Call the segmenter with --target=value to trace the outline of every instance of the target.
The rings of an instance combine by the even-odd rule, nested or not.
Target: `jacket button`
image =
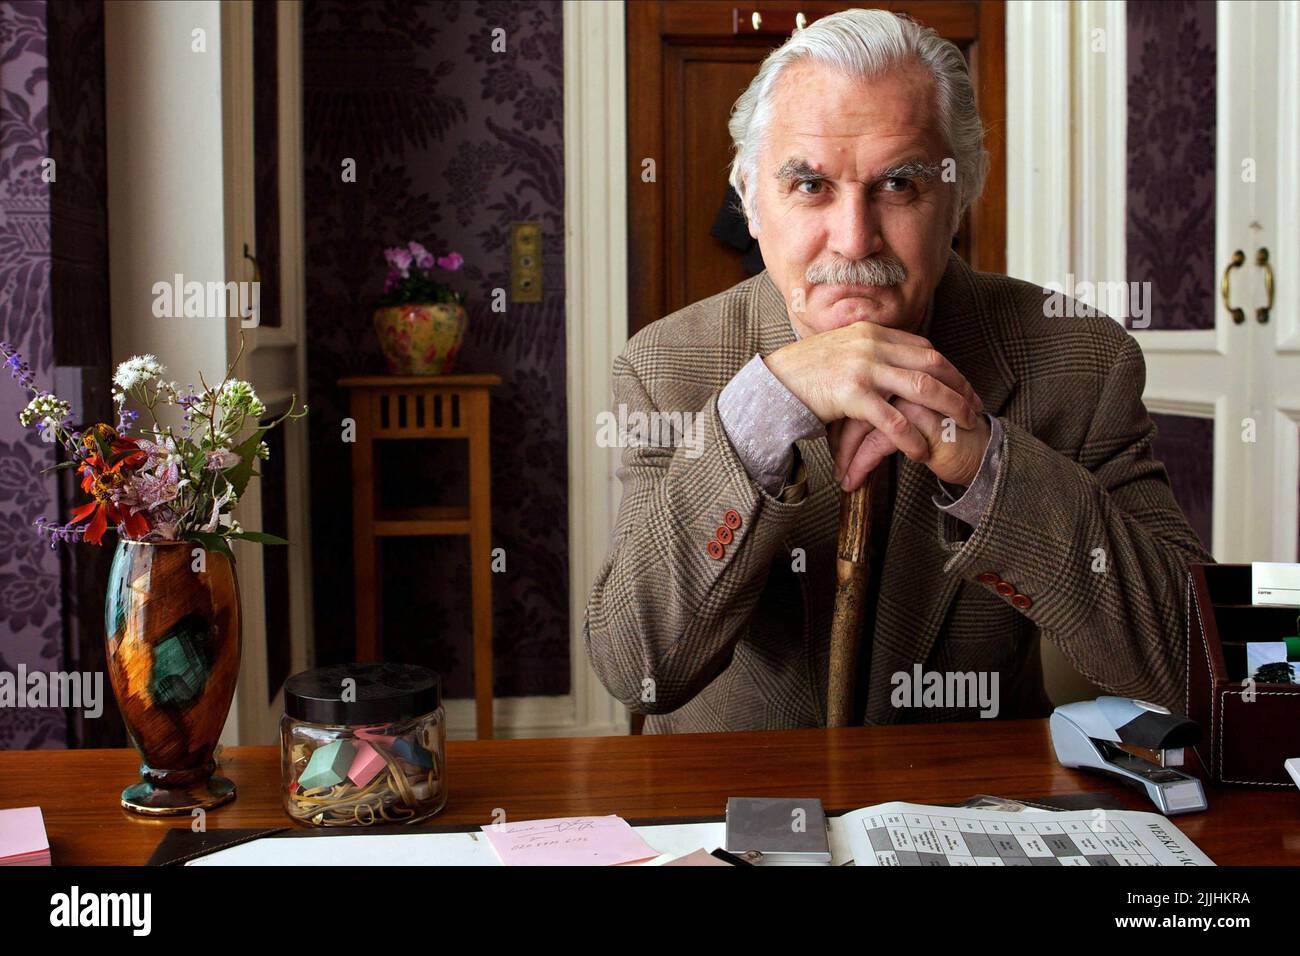
[[[715,532],[716,540],[725,546],[732,543],[733,539],[733,534],[731,529],[724,525],[717,527]]]
[[[711,558],[718,560],[722,559],[725,554],[725,547],[716,538],[708,541],[706,546],[706,550]]]
[[[1023,594],[1017,593],[1011,597],[1011,604],[1018,609],[1025,610],[1029,608],[1032,604],[1031,598]]]
[[[977,579],[978,582],[986,585],[995,585],[999,583],[1001,579],[997,573],[989,571],[978,574]]]
[[[1013,585],[1005,581],[999,581],[996,586],[995,589],[997,593],[1005,597],[1010,597],[1016,593]]]
[[[730,509],[725,512],[723,519],[725,525],[733,531],[740,528],[742,521],[741,516],[737,510]]]

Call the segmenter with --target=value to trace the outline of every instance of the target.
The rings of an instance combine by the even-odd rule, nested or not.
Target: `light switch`
[[[542,248],[540,223],[535,221],[511,222],[511,302],[542,302]]]

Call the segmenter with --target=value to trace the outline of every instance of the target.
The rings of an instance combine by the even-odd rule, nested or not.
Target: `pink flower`
[[[431,269],[434,265],[434,256],[421,244],[412,240],[408,245],[409,250],[414,259],[417,266],[422,269]]]
[[[454,271],[460,268],[464,261],[463,257],[458,253],[453,251],[446,256],[440,257],[436,260],[439,267],[449,271]]]
[[[386,276],[383,291],[388,294],[399,285],[400,275],[396,269],[390,269]]]
[[[408,276],[413,257],[409,251],[401,247],[394,247],[384,250],[384,256],[391,269],[398,271],[403,278]]]

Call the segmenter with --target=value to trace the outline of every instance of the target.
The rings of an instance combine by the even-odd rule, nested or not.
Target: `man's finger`
[[[959,394],[978,411],[982,411],[983,403],[973,387],[961,372],[943,355],[927,345],[923,347],[897,343],[883,343],[878,350],[878,356],[881,363],[903,369],[925,372]]]
[[[873,378],[882,393],[915,403],[933,410],[944,416],[950,416],[963,427],[974,428],[978,420],[974,403],[929,373],[890,366],[880,366],[873,370]]]
[[[870,423],[853,419],[844,419],[838,437],[836,445],[832,448],[834,469],[833,473],[837,480],[842,478],[862,441],[873,428]]]
[[[873,390],[868,389],[851,396],[846,409],[848,418],[867,422],[877,430],[883,432],[885,438],[912,460],[923,461],[928,455],[929,443],[925,437],[902,413]],[[843,434],[840,442],[844,445]]]
[[[841,482],[841,486],[844,491],[855,491],[871,472],[886,458],[897,450],[895,444],[880,431],[873,431],[865,437],[853,458]]]

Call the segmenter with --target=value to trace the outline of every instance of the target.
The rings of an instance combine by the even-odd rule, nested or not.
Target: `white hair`
[[[935,82],[939,126],[955,163],[957,194],[953,228],[982,191],[989,164],[988,152],[983,148],[984,129],[977,110],[969,69],[958,47],[905,15],[879,10],[850,9],[819,19],[796,33],[764,59],[754,79],[733,105],[728,124],[734,151],[728,180],[740,197],[745,215],[757,226],[757,210],[752,191],[757,181],[758,156],[765,142],[772,111],[772,93],[785,68],[799,61],[828,65],[851,77],[867,79],[913,62],[924,67]]]

